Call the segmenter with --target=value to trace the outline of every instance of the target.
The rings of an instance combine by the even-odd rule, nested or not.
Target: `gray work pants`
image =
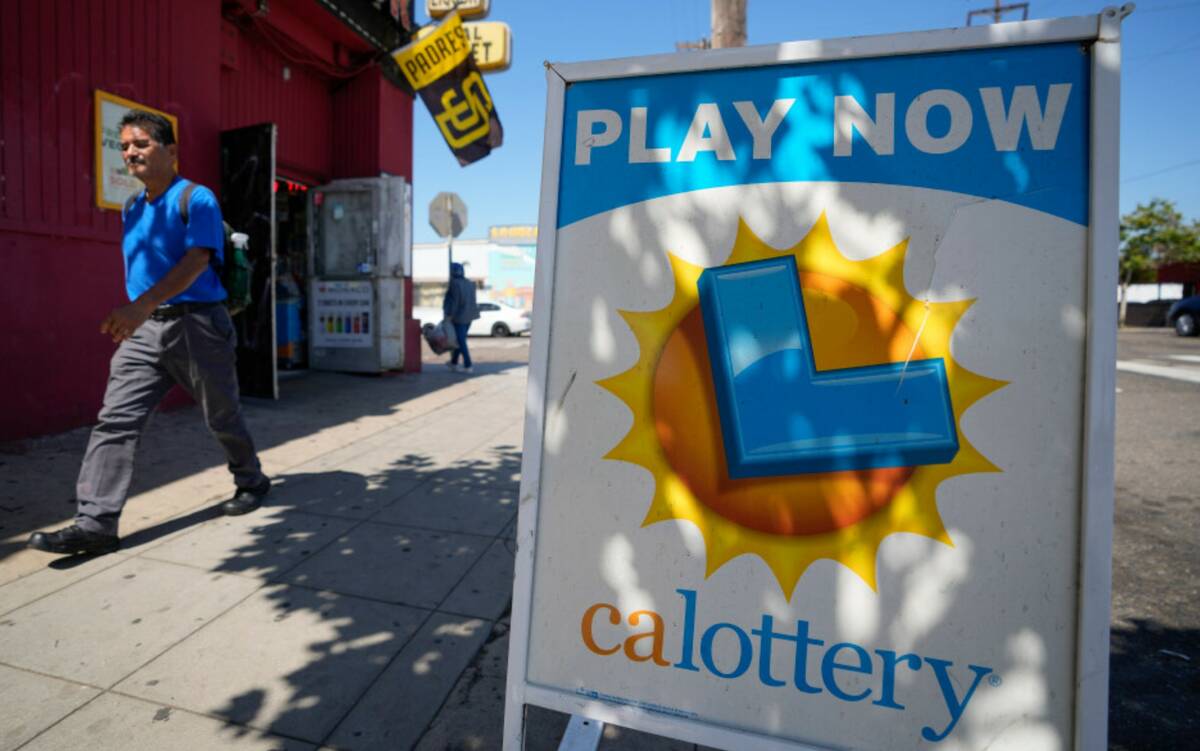
[[[132,478],[135,453],[142,432],[153,410],[174,384],[180,384],[200,406],[206,423],[228,456],[228,466],[239,488],[256,487],[265,479],[251,438],[242,418],[235,364],[235,334],[233,324],[223,305],[216,305],[166,321],[148,320],[120,344],[111,361],[110,374],[98,424],[93,428],[77,482],[77,525],[90,531],[116,535],[119,516],[125,503]]]

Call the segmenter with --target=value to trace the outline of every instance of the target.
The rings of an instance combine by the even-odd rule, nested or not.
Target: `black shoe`
[[[265,478],[259,485],[251,488],[240,488],[232,498],[222,503],[220,508],[225,515],[232,516],[245,514],[256,510],[261,504],[262,500],[269,492],[271,486],[269,478]]]
[[[41,551],[68,555],[81,554],[94,554],[99,555],[115,552],[119,546],[119,537],[112,535],[107,535],[82,529],[75,525],[51,532],[34,532],[28,540],[28,546]]]

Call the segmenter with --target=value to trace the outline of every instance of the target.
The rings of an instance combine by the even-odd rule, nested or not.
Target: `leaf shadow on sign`
[[[558,253],[556,278],[637,279],[636,287],[572,300],[573,312],[556,305],[556,315],[569,320],[573,330],[591,331],[587,354],[611,375],[629,368],[640,341],[619,311],[653,312],[671,302],[674,285],[667,252],[703,267],[720,264],[733,246],[739,218],[768,244],[782,250],[798,242],[821,215],[826,215],[841,250],[854,259],[868,258],[911,236],[904,276],[909,295],[899,311],[864,322],[889,338],[905,336],[904,320],[921,316],[926,300],[962,300],[962,273],[991,274],[989,262],[973,269],[963,260],[961,239],[956,239],[957,258],[941,259],[942,243],[966,213],[989,203],[989,199],[960,198],[939,209],[909,204],[893,208],[866,187],[821,181],[791,186],[762,183],[740,191],[728,188],[673,194],[665,176],[659,199],[624,206],[603,218],[597,230],[612,251],[602,263]],[[1041,631],[1024,625],[1042,589],[1012,577],[995,594],[993,608],[980,612],[981,593],[972,590],[972,578],[1015,564],[995,555],[975,526],[971,531],[947,522],[949,545],[927,536],[891,534],[872,557],[880,575],[877,590],[845,567],[826,559],[814,562],[795,593],[762,592],[761,612],[827,624],[826,633],[849,634],[866,644],[940,660],[960,654],[952,679],[961,698],[971,679],[961,647],[974,629],[987,630],[989,643],[1000,642],[1003,664],[988,664],[993,679],[979,684],[972,712],[965,712],[953,731],[956,740],[975,747],[1001,738],[1010,743],[1070,744],[1071,683],[1056,645],[1074,643],[1045,620]],[[762,559],[751,551],[720,566],[699,563],[713,554],[690,519],[614,535],[598,545],[609,590],[605,594],[625,614],[632,608],[674,610],[667,588],[653,585],[652,563],[641,558],[637,536],[652,535],[665,542],[677,530],[677,546],[698,578],[718,582],[770,580]],[[873,723],[908,718],[884,746],[918,745],[923,726],[938,734],[953,725],[951,716],[921,718],[861,703]],[[1005,476],[975,474],[945,483],[938,492],[936,503],[953,511],[943,519],[966,518],[953,490],[974,481],[987,489],[971,502],[979,505],[1021,490],[1004,484]],[[898,675],[896,691],[908,694],[914,706],[939,709],[943,698],[927,662],[920,670]],[[564,388],[548,422],[547,453],[563,450],[580,426],[571,424],[564,402],[582,392]],[[968,312],[970,324],[954,330],[954,352],[966,350],[968,360],[988,347],[987,335],[997,333],[978,324]],[[647,506],[659,478],[625,463],[611,475],[645,488],[643,498],[628,501],[628,514]],[[778,703],[756,709],[767,724],[782,726],[795,715],[797,694],[781,688]],[[1048,316],[1041,324],[1075,343],[1080,339],[1064,301],[1061,315]],[[1033,544],[1074,547],[1071,541],[1045,535],[1026,519],[1020,533]],[[807,99],[806,106],[832,122],[831,97]],[[801,158],[830,160],[830,140],[816,143]],[[757,182],[749,159],[731,165],[747,183]],[[864,542],[854,525],[838,531],[847,547]],[[829,613],[796,611],[793,606],[807,602],[827,602]],[[970,409],[964,419],[968,435],[979,433]],[[998,157],[996,167],[1012,172],[1014,164]],[[627,422],[611,439],[617,444],[627,432]],[[841,711],[837,702],[810,711]],[[687,118],[692,113],[666,112],[661,117]],[[606,404],[617,405],[620,400],[605,394]],[[848,678],[847,686],[871,687]],[[987,374],[1011,379],[1011,371]],[[623,627],[626,634],[644,630]],[[1014,569],[1030,574],[1028,565]],[[697,163],[714,155],[700,154]]]

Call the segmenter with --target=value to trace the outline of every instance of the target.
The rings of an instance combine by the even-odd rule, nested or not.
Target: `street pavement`
[[[214,507],[232,491],[222,457],[193,406],[156,416],[143,438],[132,496],[122,522],[121,552],[97,558],[59,559],[22,547],[31,530],[55,528],[70,520],[75,476],[88,429],[0,447],[0,736],[0,751],[15,749],[497,749],[500,745],[528,339],[473,340],[476,374],[452,374],[438,357],[427,356],[423,374],[377,377],[321,373],[284,374],[279,402],[246,400],[246,415],[275,486],[263,510],[243,517],[220,517]],[[1181,747],[1200,730],[1195,698],[1200,688],[1200,555],[1195,462],[1200,438],[1200,387],[1188,378],[1200,368],[1200,339],[1180,340],[1159,329],[1121,332],[1118,359],[1144,367],[1119,371],[1110,745],[1122,749]],[[532,707],[527,714],[527,749],[556,749],[568,717]],[[600,748],[685,751],[690,745],[609,726]]]
[[[1119,338],[1120,346],[1117,365],[1118,372],[1153,376],[1186,384],[1200,384],[1200,339],[1193,337],[1177,337],[1170,329],[1158,328],[1134,328],[1122,331]]]
[[[1200,748],[1200,744],[1200,633],[1200,446],[1200,338],[1180,338],[1167,329],[1130,329],[1119,332],[1118,343],[1116,466],[1110,700],[1110,746],[1115,749]]]

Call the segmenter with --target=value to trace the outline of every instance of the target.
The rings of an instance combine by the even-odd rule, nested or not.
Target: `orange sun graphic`
[[[838,251],[823,214],[803,240],[782,252],[767,245],[742,221],[727,265],[791,255],[796,263],[818,371],[936,358],[944,360],[960,445],[953,460],[944,464],[843,471],[732,480],[728,473],[697,285],[703,269],[669,254],[676,287],[673,299],[663,309],[647,312],[619,311],[639,342],[640,356],[631,369],[598,383],[633,410],[633,426],[605,458],[638,464],[653,474],[656,491],[642,526],[673,519],[690,521],[700,529],[707,547],[706,578],[737,555],[758,555],[770,568],[788,599],[808,566],[823,557],[843,563],[875,589],[877,549],[887,535],[903,532],[920,534],[952,545],[937,509],[936,489],[943,480],[963,474],[1000,471],[968,442],[960,426],[963,413],[979,400],[1006,384],[969,371],[951,357],[950,342],[954,328],[974,300],[940,303],[919,301],[908,294],[902,279],[907,240],[869,260],[852,261]]]

